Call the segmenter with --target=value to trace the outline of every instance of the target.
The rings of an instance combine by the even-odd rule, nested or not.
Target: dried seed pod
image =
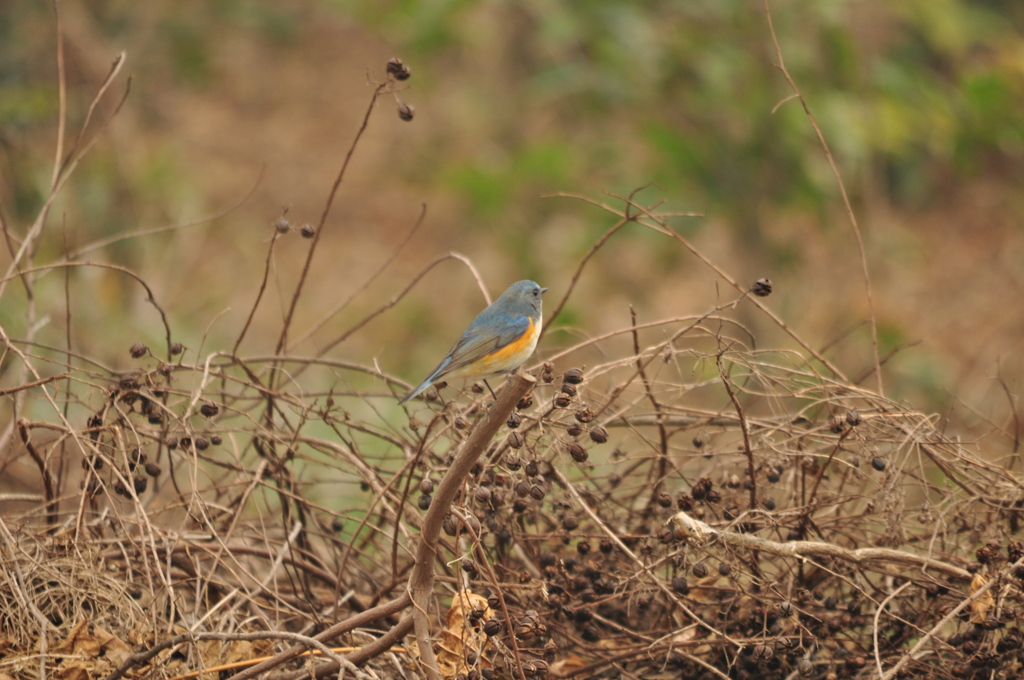
[[[531,485],[529,493],[531,498],[538,501],[542,501],[545,496],[545,491],[541,486],[537,485]]]
[[[496,619],[491,619],[484,623],[483,630],[488,637],[499,635],[502,629],[502,625],[500,621]]]
[[[770,280],[766,278],[760,278],[751,286],[751,292],[758,297],[766,297],[772,293],[772,284]]]
[[[871,464],[874,469],[878,471],[885,471],[887,464],[886,459],[880,456],[875,456],[872,460]]]
[[[564,383],[561,387],[561,392],[566,395],[570,397],[575,397],[577,394],[577,390],[576,386],[570,383]]]
[[[564,393],[559,393],[554,397],[553,402],[554,406],[560,408],[564,408],[569,406],[571,402],[570,396]]]
[[[1001,556],[1001,546],[995,542],[990,542],[976,551],[976,557],[979,564],[989,564],[999,560]]]
[[[209,446],[209,441],[202,437],[197,437],[195,440],[195,445],[196,449],[201,451],[206,450]]]
[[[703,563],[697,563],[692,566],[691,571],[695,577],[699,578],[703,578],[707,576],[708,572],[707,566]]]
[[[200,408],[200,412],[204,417],[210,418],[218,414],[219,410],[218,406],[212,402],[205,402]]]
[[[585,424],[592,422],[596,416],[591,409],[586,405],[585,405],[575,413],[576,420]]]
[[[845,419],[850,426],[855,427],[861,424],[862,418],[859,413],[855,410],[851,410],[846,414]]]
[[[454,420],[453,424],[456,429],[461,430],[465,430],[469,428],[469,424],[467,420],[461,416],[457,416]]]
[[[148,484],[148,479],[144,477],[133,478],[133,483],[136,494],[141,494],[146,491]]]
[[[172,356],[176,356],[180,354],[184,351],[184,347],[181,343],[177,342],[172,342],[169,347],[169,354]]]
[[[403,103],[397,109],[399,118],[404,121],[408,122],[413,120],[415,114],[415,110],[413,106],[408,104]]]
[[[576,547],[578,553],[582,556],[589,554],[591,550],[591,546],[589,542],[585,541],[580,541]]]
[[[774,484],[780,481],[780,474],[773,470],[768,473],[766,477],[767,481]]]
[[[783,618],[788,618],[792,616],[795,610],[791,602],[787,601],[783,601],[777,606],[778,615]]]
[[[503,460],[507,468],[512,471],[517,471],[521,468],[522,464],[521,458],[517,455],[513,454],[508,455],[504,456]]]
[[[731,565],[725,562],[720,562],[718,566],[718,571],[721,576],[729,576],[731,572]]]
[[[709,503],[715,504],[719,503],[722,499],[721,494],[716,490],[712,489],[707,491],[705,495],[705,501]]]
[[[407,80],[411,75],[410,69],[398,58],[390,58],[386,64],[386,70],[387,74],[393,77],[397,80],[402,81]]]
[[[516,406],[517,410],[525,410],[529,408],[533,405],[534,401],[532,391],[526,395],[522,397],[519,401]]]
[[[277,220],[274,225],[275,229],[280,233],[284,234],[290,232],[290,223],[283,216]]]
[[[573,441],[569,444],[568,451],[573,460],[579,463],[585,462],[588,459],[589,455],[585,447],[578,442]]]
[[[520,514],[526,511],[529,507],[528,501],[524,498],[517,498],[513,503],[513,512]]]
[[[524,480],[519,482],[516,486],[514,491],[518,497],[524,498],[530,494],[530,483]]]
[[[210,439],[212,445],[218,446],[222,444],[224,439],[219,435],[212,435]]]
[[[687,581],[683,576],[678,576],[672,580],[671,586],[673,591],[680,595],[686,595],[689,591],[689,586]]]
[[[554,381],[554,365],[550,362],[544,362],[542,368],[541,378],[542,382],[548,384]]]
[[[590,430],[590,436],[591,440],[598,444],[606,443],[608,439],[608,431],[604,427],[599,425]]]
[[[476,394],[482,394],[484,391],[484,385],[476,381],[471,387],[471,391]]]
[[[566,428],[566,433],[573,437],[577,437],[581,434],[583,430],[581,426],[577,423],[573,423]]]
[[[426,511],[429,507],[432,501],[432,496],[429,494],[422,494],[418,500],[418,506],[420,510]]]
[[[579,527],[579,521],[575,515],[567,514],[562,520],[562,526],[564,530],[568,531],[572,531]]]
[[[159,412],[154,411],[149,413],[148,418],[148,422],[153,425],[158,425],[162,424],[163,420],[163,415]]]
[[[475,498],[478,503],[485,504],[490,502],[492,495],[491,489],[486,486],[478,486],[474,494]]]
[[[841,417],[836,416],[831,419],[830,424],[830,431],[834,433],[839,434],[843,432],[845,428],[845,422]]]
[[[149,351],[146,345],[140,342],[141,343],[135,343],[130,349],[130,356],[137,359],[142,357],[146,355]]]
[[[521,424],[522,418],[517,412],[511,413],[506,422],[507,426],[512,429],[518,428]]]
[[[584,378],[582,369],[576,368],[571,368],[566,371],[563,378],[564,382],[576,385],[582,383]]]
[[[506,438],[506,444],[513,449],[519,449],[525,444],[525,438],[522,433],[517,430],[513,430]]]
[[[776,506],[776,502],[773,498],[769,497],[763,501],[763,505],[764,509],[770,512],[775,510]]]
[[[419,484],[419,489],[421,493],[426,494],[431,494],[436,486],[431,478],[424,477]]]
[[[113,488],[116,494],[128,497],[131,497],[127,492],[126,488],[122,482],[119,481],[115,483]]]
[[[442,528],[448,536],[453,537],[458,533],[458,523],[456,519],[451,513],[445,516],[442,522]]]
[[[151,462],[146,464],[145,469],[147,474],[152,477],[158,477],[161,473],[161,468],[155,463]]]
[[[477,568],[474,560],[470,558],[464,558],[461,563],[462,570],[468,574],[473,575],[477,573]]]
[[[179,440],[175,437],[171,437],[165,442],[169,450],[173,450],[177,448],[179,444]]]
[[[525,471],[526,475],[530,477],[535,477],[539,475],[539,467],[536,461],[531,461],[526,464]]]

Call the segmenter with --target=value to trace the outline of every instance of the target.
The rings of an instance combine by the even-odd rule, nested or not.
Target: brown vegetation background
[[[914,645],[938,649],[921,667],[1017,671],[1019,589],[1001,554],[1020,567],[1018,413],[1024,334],[1024,206],[1019,197],[1024,155],[1024,14],[1012,1],[786,2],[771,5],[779,52],[762,2],[175,2],[59,4],[62,70],[54,5],[26,2],[0,4],[0,215],[4,222],[0,438],[3,556],[8,580],[0,617],[21,639],[0,637],[0,651],[47,652],[46,617],[62,655],[87,639],[170,657],[185,671],[273,651],[197,647],[199,624],[174,609],[189,606],[210,635],[311,635],[368,609],[378,633],[454,631],[441,617],[453,591],[470,581],[490,587],[485,619],[499,621],[509,646],[501,660],[526,680],[516,643],[571,675],[612,671],[620,653],[689,674],[849,676],[900,669]],[[491,298],[522,277],[547,285],[548,329],[537,352],[535,399],[505,399],[521,420],[485,411],[485,388],[400,410],[393,395],[420,381],[486,301],[476,275]],[[83,124],[90,147],[46,212],[61,118],[66,153]],[[329,196],[334,197],[278,364],[278,341],[310,248],[303,225],[319,225]],[[29,263],[92,262],[19,276],[11,258],[42,211],[47,217]],[[117,579],[64,583],[58,557],[107,565]],[[785,76],[792,76],[827,143],[864,239],[863,259],[827,152]],[[627,222],[587,261],[591,250],[618,221],[627,196],[658,214]],[[99,627],[107,603],[124,608],[123,629],[73,628],[80,617]],[[90,117],[90,103],[120,52],[125,61]],[[386,80],[384,63],[399,56],[413,73],[408,81]],[[726,283],[730,276],[741,289],[768,277],[773,294],[756,299]],[[710,523],[702,529],[665,524],[678,509]],[[20,606],[54,582],[53,609]],[[612,331],[625,331],[575,352],[565,349]],[[643,329],[629,326],[680,317],[695,320]],[[169,351],[162,313],[183,353]],[[143,485],[141,451],[156,465]],[[583,658],[600,638],[604,657]]]

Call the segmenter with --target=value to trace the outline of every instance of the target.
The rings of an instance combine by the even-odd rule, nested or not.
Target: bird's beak
[[[548,290],[549,289],[545,287],[540,289],[541,294],[543,294],[547,292]]]

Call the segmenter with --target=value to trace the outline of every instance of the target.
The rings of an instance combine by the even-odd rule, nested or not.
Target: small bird
[[[401,400],[399,404],[404,404],[426,390],[435,383],[448,378],[481,378],[515,371],[526,362],[533,353],[539,338],[542,322],[542,294],[549,290],[528,279],[513,284],[496,300],[476,317],[458,341],[437,367],[424,381]]]

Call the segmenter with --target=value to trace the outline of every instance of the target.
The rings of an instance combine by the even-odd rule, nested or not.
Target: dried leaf
[[[90,658],[98,656],[102,648],[100,642],[88,632],[88,621],[82,619],[69,633],[66,639],[52,651],[56,654],[62,654],[86,657]]]
[[[587,665],[590,663],[575,653],[570,653],[569,655],[552,663],[549,668],[549,673],[554,677],[563,677],[574,674],[575,671]]]
[[[983,623],[988,618],[988,614],[995,604],[995,599],[990,588],[971,603],[971,609],[970,622],[977,624]],[[970,587],[970,592],[972,596],[989,581],[988,579],[979,573],[973,577]]]
[[[486,598],[467,591],[461,591],[455,596],[446,617],[446,626],[441,633],[441,639],[437,645],[436,656],[439,669],[444,680],[452,680],[460,673],[468,674],[471,669],[466,662],[466,657],[469,652],[476,652],[479,658],[483,660],[482,653],[489,640],[481,628],[483,622],[494,617],[494,612],[488,605]],[[471,613],[475,610],[479,610],[483,613],[475,621],[471,621]]]
[[[81,663],[72,663],[74,664],[66,665],[59,670],[59,677],[63,680],[89,680],[89,673],[87,668]]]
[[[115,666],[120,665],[132,652],[131,647],[126,643],[97,624],[93,626],[94,635],[104,652],[104,656],[109,662]]]

